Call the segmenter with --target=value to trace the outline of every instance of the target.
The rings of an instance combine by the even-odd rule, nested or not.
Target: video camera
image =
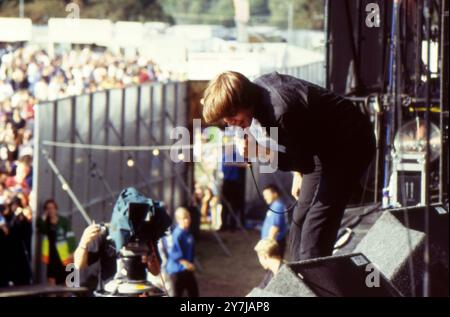
[[[148,246],[154,246],[159,238],[163,235],[172,222],[161,202],[155,201],[142,195],[134,188],[130,187],[123,190],[115,204],[110,224],[108,228],[106,228],[108,235],[107,239],[112,240],[115,246],[117,253],[117,270],[113,280],[107,283],[102,291],[94,293],[97,296],[137,296],[145,293],[151,296],[163,296],[165,293],[147,281],[147,266],[142,260],[143,256],[147,256],[152,250]],[[106,230],[103,225],[100,230]]]

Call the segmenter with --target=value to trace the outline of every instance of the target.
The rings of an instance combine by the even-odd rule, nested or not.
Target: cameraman
[[[74,254],[74,263],[76,270],[84,269],[93,264],[99,262],[99,277],[97,283],[98,289],[102,289],[106,282],[113,278],[117,270],[116,255],[117,252],[113,241],[108,239],[107,238],[108,234],[104,227],[94,223],[87,227],[84,231],[79,244]],[[150,256],[143,256],[142,261],[147,264],[147,268],[150,273],[155,276],[160,273],[160,258],[156,246],[151,245],[152,241],[149,246]],[[89,279],[87,280],[88,287],[92,285]]]

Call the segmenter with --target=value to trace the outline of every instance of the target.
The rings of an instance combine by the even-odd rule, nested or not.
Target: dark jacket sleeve
[[[100,236],[95,239],[97,240],[94,240],[95,246],[96,244],[95,250],[88,250],[87,258],[87,262],[89,266],[99,261],[102,256],[104,257],[105,254],[108,246],[106,238],[106,235],[100,235]]]
[[[99,251],[93,252],[89,251],[87,257],[87,263],[89,266],[99,261]]]
[[[265,112],[262,116],[264,123],[270,125],[272,121],[278,128],[278,142],[286,147],[286,153],[278,152],[278,168],[283,171],[298,171],[302,173],[308,173],[314,171],[314,165],[311,134],[311,127],[314,123],[311,120],[311,113],[308,103],[308,88],[304,83],[293,77],[274,73],[260,77],[255,83],[264,88],[262,95]]]
[[[40,217],[37,220],[36,225],[37,229],[40,234],[42,234],[46,235],[48,232],[48,226],[47,226],[45,221]]]
[[[289,113],[285,113],[278,119],[279,135],[279,143],[286,146],[286,153],[279,152],[278,159],[278,166],[281,171],[297,171],[306,174],[314,171],[315,166],[313,157],[307,140],[307,136],[303,130],[295,120],[295,116],[290,115]]]
[[[280,153],[278,166],[280,170],[290,171],[294,170],[303,173],[311,173],[314,169],[314,163],[312,146],[313,138],[311,134],[313,125],[311,111],[309,103],[309,94],[308,87],[301,81],[296,78],[288,76],[279,75],[274,77],[272,92],[275,95],[272,101],[274,107],[275,119],[277,123],[280,143],[286,146],[286,154]]]

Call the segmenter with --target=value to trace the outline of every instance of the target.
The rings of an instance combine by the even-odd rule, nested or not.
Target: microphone
[[[248,158],[243,157],[243,163],[242,161],[238,162],[232,161],[234,162],[223,162],[223,165],[226,166],[231,166],[243,168],[252,167],[252,162],[248,160]],[[248,139],[248,134],[244,134],[243,137],[244,141]],[[236,145],[236,140],[240,139],[237,137],[234,138]],[[240,155],[241,157],[243,156],[241,155]],[[242,141],[242,138],[241,139]]]

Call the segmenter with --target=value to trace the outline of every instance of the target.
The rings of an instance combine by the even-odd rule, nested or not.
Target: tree
[[[114,21],[122,20],[135,21],[159,21],[183,23],[200,23],[221,24],[229,26],[234,25],[234,6],[232,0],[25,0],[25,16],[31,18],[34,23],[46,23],[50,17],[64,17],[68,15],[64,7],[71,2],[79,3],[81,18],[89,18],[110,19]],[[250,12],[256,23],[266,22],[282,28],[287,28],[288,4],[292,1],[294,8],[294,27],[320,29],[323,25],[323,18],[319,18],[323,11],[323,0],[250,0]],[[0,0],[0,11],[2,16],[12,16],[17,17],[19,12],[18,5],[19,1],[10,1]]]
[[[234,19],[235,13],[234,6],[232,2],[232,0],[217,0],[210,4],[211,5],[210,9],[210,13],[215,15],[219,17],[220,15],[222,24],[227,25],[225,26],[230,26],[234,25]]]
[[[71,0],[25,0],[25,16],[31,18],[34,23],[47,23],[48,19],[52,17],[65,17],[68,13],[64,10],[67,4],[73,2],[77,3],[80,7],[80,18],[110,19],[114,21],[120,20],[141,21],[149,21],[153,20],[162,21],[170,21],[170,15],[165,14],[159,0]],[[17,17],[18,13],[18,5],[19,1],[4,1],[0,3],[0,11],[2,16],[13,16]]]
[[[160,21],[170,21],[170,16],[166,15],[159,1],[155,0],[122,0],[94,1],[90,0],[87,5],[82,5],[80,10],[82,18],[101,18],[110,19],[114,21],[122,20],[131,21],[151,21],[155,20]]]
[[[260,16],[269,15],[270,13],[268,5],[269,0],[249,0],[250,2],[250,9],[251,15],[253,15]]]
[[[323,26],[323,19],[321,16],[323,12],[323,1],[319,0],[312,1],[304,0],[269,0],[269,8],[271,15],[270,22],[274,25],[278,26],[282,28],[287,28],[288,18],[289,3],[293,3],[294,19],[293,23],[294,28],[300,28],[321,29]]]
[[[173,16],[177,23],[198,23],[221,24],[225,24],[234,23],[234,10],[232,0],[188,0],[190,1],[182,0],[160,0],[165,12]]]

